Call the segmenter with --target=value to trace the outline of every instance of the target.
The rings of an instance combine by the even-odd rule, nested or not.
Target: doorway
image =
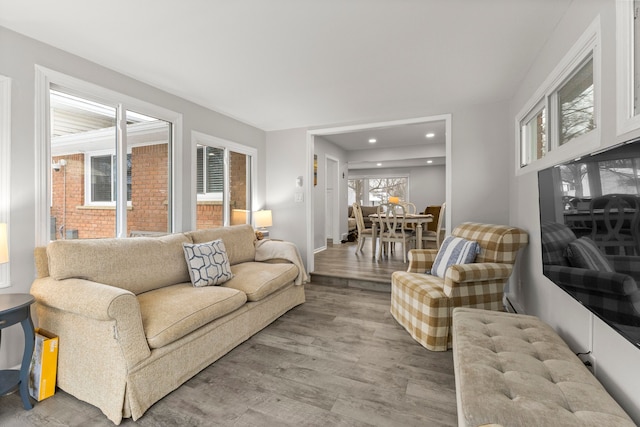
[[[400,128],[409,125],[414,125],[422,123],[444,122],[445,136],[445,160],[446,164],[445,177],[445,201],[449,209],[446,210],[445,217],[446,228],[449,229],[451,222],[451,214],[453,207],[451,203],[451,172],[452,168],[451,147],[452,143],[451,120],[452,118],[450,114],[441,115],[400,120],[345,126],[330,128],[312,130],[307,132],[307,155],[309,167],[309,171],[308,179],[313,183],[313,174],[311,165],[313,165],[314,139],[317,136],[325,137],[330,135],[354,133],[370,130],[388,129],[396,127]],[[306,204],[307,242],[307,257],[306,261],[309,272],[313,272],[315,264],[314,257],[314,204],[311,202]],[[344,217],[344,221],[348,219]]]

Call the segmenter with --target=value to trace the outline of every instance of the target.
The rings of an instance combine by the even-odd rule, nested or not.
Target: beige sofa
[[[56,241],[36,250],[37,277],[30,290],[36,299],[37,319],[39,326],[59,336],[58,387],[76,397],[97,407],[116,425],[124,418],[139,419],[149,407],[203,369],[289,310],[305,301],[303,282],[307,277],[297,249],[290,242],[256,241],[252,226],[243,225],[153,237]],[[182,243],[202,243],[222,238],[234,277],[220,286],[192,287]]]

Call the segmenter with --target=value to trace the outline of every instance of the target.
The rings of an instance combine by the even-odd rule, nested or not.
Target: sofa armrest
[[[421,273],[423,274],[430,270],[435,260],[437,254],[437,250],[433,249],[411,249],[408,254],[409,265],[407,271],[408,272],[417,273]]]
[[[92,320],[101,321],[115,321],[115,326],[111,336],[101,338],[108,339],[115,339],[120,347],[129,369],[151,355],[143,327],[139,304],[136,296],[131,292],[120,288],[82,279],[75,279],[56,280],[50,277],[46,277],[34,280],[31,289],[31,294],[35,297],[38,304],[61,311],[75,314],[79,319],[86,318],[88,322]]]
[[[563,287],[576,288],[580,288],[586,291],[596,292],[619,295],[628,295],[636,292],[638,288],[635,280],[630,275],[614,272],[609,272],[564,266],[552,265],[544,265],[544,273],[550,280]]]

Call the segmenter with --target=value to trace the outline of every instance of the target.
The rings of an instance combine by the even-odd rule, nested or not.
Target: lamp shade
[[[388,199],[389,203],[393,203],[398,204],[400,200],[399,197],[395,196],[390,196]]]
[[[258,228],[263,228],[272,226],[272,211],[270,210],[262,210],[255,212],[255,226]]]
[[[3,223],[0,223],[0,264],[5,263],[9,261],[8,252],[8,241],[7,228],[7,224]]]

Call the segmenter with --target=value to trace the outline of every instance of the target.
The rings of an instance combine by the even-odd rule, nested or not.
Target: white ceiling
[[[0,25],[88,59],[104,66],[265,130],[311,127],[317,128],[350,123],[363,123],[448,113],[456,105],[476,105],[509,99],[572,0],[189,0],[112,0],[105,2],[78,0],[0,0]]]

